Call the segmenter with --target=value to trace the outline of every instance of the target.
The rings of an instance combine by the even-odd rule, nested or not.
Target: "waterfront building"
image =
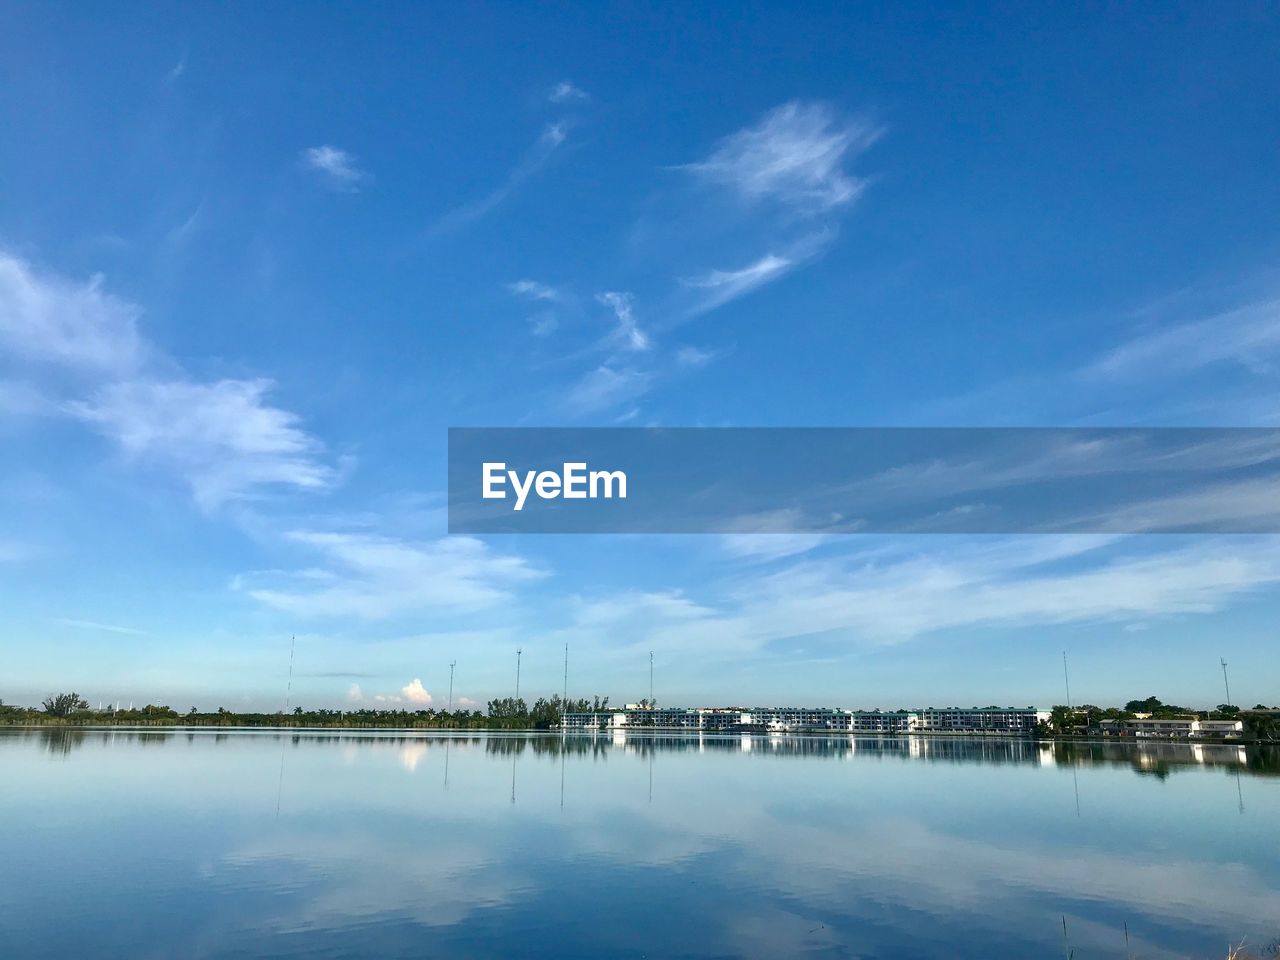
[[[1140,738],[1188,739],[1198,737],[1223,738],[1241,737],[1243,733],[1243,721],[1237,719],[1219,720],[1203,720],[1193,717],[1153,718],[1133,718],[1122,723],[1123,731]]]
[[[920,729],[925,732],[937,732],[1025,734],[1034,734],[1042,722],[1047,723],[1051,714],[1046,711],[1039,711],[1032,707],[1018,708],[1010,707],[1004,708],[991,706],[982,708],[928,708],[920,711]]]
[[[881,734],[893,735],[922,732],[1007,734],[1024,735],[1037,733],[1038,723],[1048,720],[1049,713],[1033,708],[935,708],[891,711],[796,707],[753,707],[655,708],[629,704],[622,710],[565,714],[562,727],[569,730],[637,729],[700,732],[741,732],[786,733],[809,732]]]

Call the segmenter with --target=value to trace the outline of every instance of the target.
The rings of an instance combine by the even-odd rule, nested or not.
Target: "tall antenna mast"
[[[654,706],[653,685],[653,652],[650,650],[649,657],[649,704],[651,710]]]
[[[452,697],[454,681],[454,672],[456,665],[456,660],[450,662],[450,678],[448,699],[447,712],[451,712]]]
[[[1067,657],[1067,652],[1063,650],[1064,679],[1066,690],[1067,707],[1070,711],[1071,708],[1071,699],[1069,683],[1069,677]]]
[[[1220,658],[1221,667],[1223,672],[1225,692],[1226,692],[1226,705],[1232,705],[1227,670],[1228,663],[1224,658]]]
[[[517,669],[516,676],[515,699],[519,700],[520,672],[520,668],[522,649],[518,647],[517,652]]]
[[[562,698],[562,709],[567,709],[567,686],[568,662],[569,646],[566,642],[564,654],[564,684]]]
[[[291,635],[291,645],[286,698],[284,712],[287,716],[290,707],[291,699],[291,689],[294,660],[294,654],[296,643],[296,636]]]

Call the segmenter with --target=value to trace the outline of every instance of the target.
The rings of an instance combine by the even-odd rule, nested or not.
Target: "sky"
[[[454,662],[453,706],[478,706],[515,688],[528,698],[561,691],[567,643],[571,696],[647,697],[651,651],[660,704],[800,703],[868,707],[1063,703],[1063,652],[1075,702],[1113,703],[1151,695],[1199,706],[1223,702],[1223,657],[1235,703],[1280,702],[1280,542],[1269,536],[447,535],[446,438],[450,426],[1277,426],[1280,391],[1280,14],[1269,4],[1141,4],[1052,10],[964,3],[901,10],[870,5],[631,5],[554,9],[515,5],[39,4],[0,0],[0,699],[26,704],[68,688],[96,701],[275,710],[282,707],[294,648],[292,702],[311,707],[445,707]]]

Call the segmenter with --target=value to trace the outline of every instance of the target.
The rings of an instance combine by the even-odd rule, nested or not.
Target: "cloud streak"
[[[478,200],[455,208],[442,216],[426,230],[426,236],[433,237],[452,231],[482,218],[503,202],[521,185],[540,171],[567,139],[567,131],[563,123],[553,123],[546,126],[531,149],[500,185]]]
[[[1266,359],[1280,349],[1280,297],[1250,304],[1199,320],[1173,325],[1154,332],[1136,337],[1107,353],[1084,371],[1085,376],[1109,379],[1147,378],[1154,375],[1167,376],[1226,362],[1258,372],[1266,366]]]
[[[703,291],[704,295],[692,311],[696,313],[708,312],[782,276],[796,264],[791,258],[768,254],[755,262],[735,270],[713,270],[702,275],[681,281],[685,287]]]

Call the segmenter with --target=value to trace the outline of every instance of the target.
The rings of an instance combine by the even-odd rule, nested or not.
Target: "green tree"
[[[43,709],[47,715],[65,717],[78,710],[88,709],[89,705],[78,693],[73,692],[53,695],[46,697],[42,704]]]

